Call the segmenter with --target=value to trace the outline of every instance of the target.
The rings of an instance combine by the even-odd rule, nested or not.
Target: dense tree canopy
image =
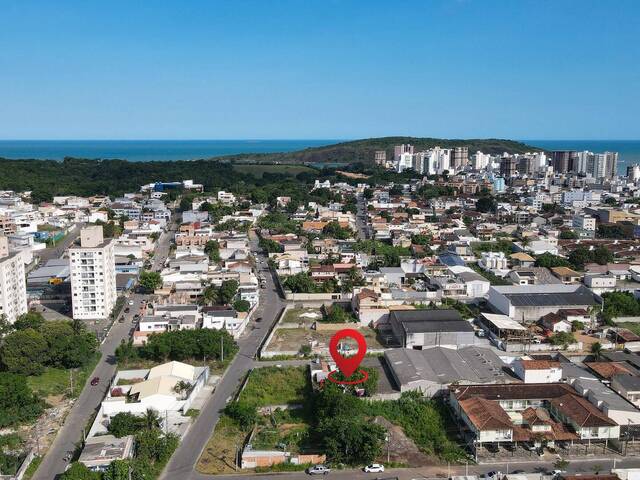
[[[26,376],[5,372],[0,372],[0,428],[2,428],[35,419],[42,413],[44,404],[31,390],[27,383]]]

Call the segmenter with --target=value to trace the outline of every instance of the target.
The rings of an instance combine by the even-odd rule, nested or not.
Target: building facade
[[[113,239],[104,240],[102,226],[93,226],[82,229],[80,237],[81,241],[80,245],[69,248],[73,315],[74,319],[86,320],[107,318],[115,305],[117,296],[114,248],[115,244]]]

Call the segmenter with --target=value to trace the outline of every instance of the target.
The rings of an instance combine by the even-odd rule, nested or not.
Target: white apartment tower
[[[115,257],[114,252],[115,240],[104,240],[102,225],[82,228],[80,236],[80,246],[74,246],[69,249],[73,313],[73,319],[87,320],[108,318],[116,302],[117,295],[116,290]]]
[[[8,244],[8,240],[3,234],[0,238],[0,315],[4,315],[10,323],[14,323],[17,318],[28,311],[27,305],[26,284],[24,262],[21,252],[9,253]]]

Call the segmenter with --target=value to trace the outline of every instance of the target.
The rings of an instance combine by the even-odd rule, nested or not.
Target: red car
[[[91,385],[94,386],[98,385],[100,381],[99,377],[94,377],[91,381]]]

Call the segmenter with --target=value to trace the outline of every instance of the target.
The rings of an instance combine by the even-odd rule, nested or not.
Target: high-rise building
[[[515,175],[517,171],[518,161],[516,157],[512,156],[509,156],[501,158],[500,163],[500,173],[502,177],[507,178]]]
[[[409,144],[401,144],[403,145],[398,145],[394,147],[394,160],[397,164],[401,155],[406,154],[411,154],[411,156],[414,152],[414,146]]]
[[[21,252],[9,253],[8,242],[8,238],[2,235],[0,238],[0,315],[4,315],[9,323],[14,323],[19,316],[27,312],[27,305],[26,284],[24,262]]]
[[[605,152],[603,153],[598,153],[594,154],[594,165],[593,169],[594,171],[593,176],[599,179],[610,179],[617,175],[618,152]]]
[[[377,150],[379,151],[375,151],[375,164],[378,165],[384,166],[386,163],[386,151],[384,150]]]
[[[468,147],[464,146],[456,147],[451,150],[451,166],[454,171],[458,171],[463,168],[469,163],[468,152]]]
[[[102,226],[92,226],[81,229],[80,245],[69,248],[73,318],[85,320],[107,318],[115,305],[117,299],[114,247],[116,242],[112,239],[104,239]]]
[[[491,160],[491,156],[489,154],[485,154],[478,150],[472,157],[472,165],[475,170],[482,170],[486,168],[489,164]]]
[[[557,173],[567,173],[573,171],[574,162],[577,162],[577,151],[552,151],[551,155],[553,170]]]
[[[634,182],[640,179],[640,164],[635,164],[627,166],[627,176],[630,180]]]
[[[537,160],[534,156],[528,155],[523,155],[518,158],[518,173],[521,175],[532,175],[537,169]]]

